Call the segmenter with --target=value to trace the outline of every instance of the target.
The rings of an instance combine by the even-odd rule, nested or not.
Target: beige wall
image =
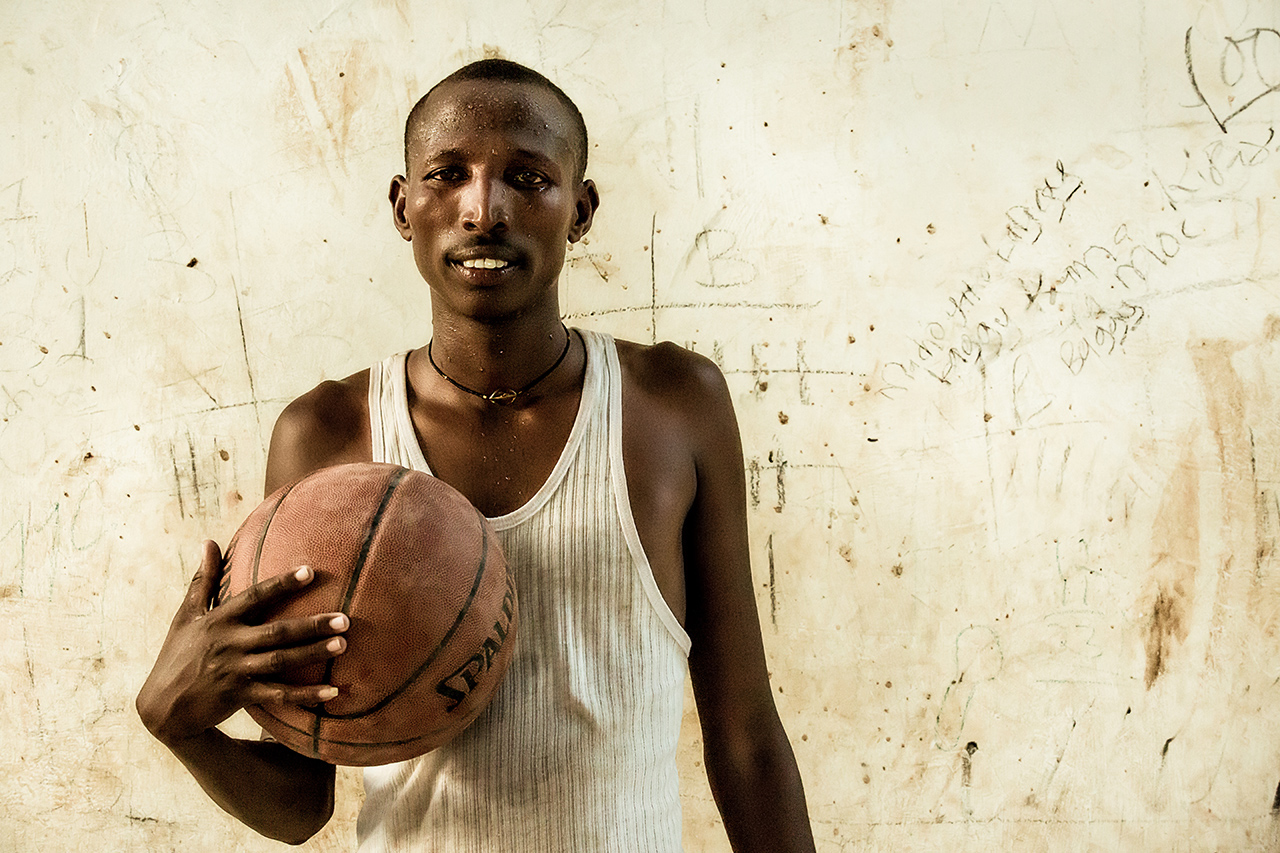
[[[265,440],[281,406],[325,377],[341,377],[430,334],[425,290],[384,202],[406,108],[437,77],[493,50],[546,71],[580,103],[593,135],[591,172],[604,198],[589,244],[575,252],[562,287],[571,321],[641,340],[674,339],[718,360],[734,388],[747,450],[754,567],[778,702],[797,750],[821,851],[1268,850],[1280,771],[1280,564],[1280,420],[1273,389],[1280,378],[1280,137],[1271,132],[1280,108],[1280,36],[1276,3],[1034,0],[809,2],[359,2],[51,4],[13,0],[0,7],[0,752],[0,850],[271,850],[220,812],[139,725],[131,705],[190,575],[201,536],[225,539],[260,496]],[[702,774],[691,709],[683,763],[689,851],[726,850]],[[340,816],[308,850],[348,850],[359,783],[344,772]]]

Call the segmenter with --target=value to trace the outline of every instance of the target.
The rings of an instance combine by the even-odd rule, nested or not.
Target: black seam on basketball
[[[252,585],[258,583],[260,565],[266,536],[275,516],[285,499],[297,484],[296,482],[285,487],[269,514],[264,524],[258,539],[255,552],[253,567],[249,583]]]
[[[312,728],[312,756],[319,758],[319,747],[321,740],[320,734],[321,724],[321,719],[319,714],[313,709],[308,709],[314,716],[314,722]]]
[[[349,610],[357,587],[382,518],[390,502],[392,495],[409,470],[404,468],[398,468],[392,475],[385,488],[380,503],[371,519],[339,610],[345,615],[349,615]],[[323,719],[329,715],[323,714],[323,704],[318,710],[314,710],[315,718],[312,734],[313,752],[318,754],[318,746],[321,740],[320,733]],[[333,670],[336,663],[336,658],[330,658],[326,664],[323,683],[327,684],[331,683]]]
[[[261,705],[256,705],[256,709],[271,719],[282,728],[312,738],[313,757],[319,757],[317,744],[359,747],[378,747],[401,746],[436,737],[442,733],[451,729],[456,725],[452,719],[429,731],[408,738],[380,741],[354,741],[331,738],[315,738],[310,730],[288,722]]]
[[[427,658],[412,675],[386,696],[373,705],[361,711],[341,714],[334,714],[322,709],[317,715],[328,719],[341,720],[356,719],[378,711],[392,701],[421,677],[440,654],[465,618],[478,592],[486,567],[489,547],[488,538],[488,529],[483,516],[476,510],[482,535],[480,560],[471,590],[449,629]]]
[[[285,500],[292,491],[303,480],[299,480],[284,487],[275,503],[272,507],[259,535],[256,545],[252,573],[251,571],[250,585],[256,584],[259,579],[261,561],[266,537],[277,513]],[[318,734],[319,723],[317,719],[316,729]],[[232,545],[234,548],[234,539]]]
[[[381,520],[390,502],[393,493],[407,472],[407,469],[401,468],[394,472],[384,491],[381,501],[369,524],[369,528],[352,572],[340,611],[347,615],[350,607],[372,544]]]

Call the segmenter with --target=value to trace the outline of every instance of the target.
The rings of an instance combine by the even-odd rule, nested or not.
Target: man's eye
[[[441,168],[428,173],[425,177],[426,180],[430,180],[450,182],[456,181],[463,178],[462,172],[454,168]]]
[[[512,179],[515,184],[522,186],[539,186],[547,183],[546,178],[538,172],[527,170],[523,170],[514,174]]]

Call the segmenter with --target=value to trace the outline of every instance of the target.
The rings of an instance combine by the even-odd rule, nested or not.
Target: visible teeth
[[[477,258],[479,259],[464,260],[461,264],[463,267],[473,269],[499,269],[509,266],[508,262],[500,259],[492,258]]]

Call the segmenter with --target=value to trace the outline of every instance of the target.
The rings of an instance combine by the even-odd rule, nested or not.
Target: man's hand
[[[338,635],[348,627],[348,618],[340,613],[263,622],[261,614],[310,582],[314,574],[308,567],[258,583],[225,602],[212,607],[222,569],[221,551],[215,542],[206,541],[201,564],[172,623],[155,665],[137,697],[136,708],[144,724],[157,739],[170,746],[212,729],[245,705],[274,701],[314,705],[337,696],[337,689],[328,685],[288,685],[273,679],[281,673],[297,666],[324,661],[345,651],[346,639]]]

